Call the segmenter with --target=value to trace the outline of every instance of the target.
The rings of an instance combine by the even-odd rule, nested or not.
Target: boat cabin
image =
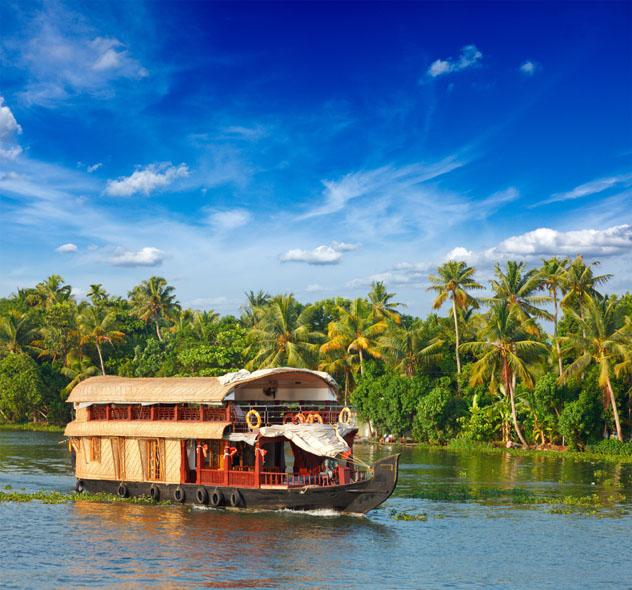
[[[288,489],[309,486],[327,487],[345,485],[367,479],[367,471],[359,468],[351,453],[356,430],[354,413],[337,403],[337,384],[328,374],[304,369],[278,368],[252,372],[242,371],[218,377],[130,378],[103,376],[86,379],[74,388],[67,400],[74,406],[75,418],[64,431],[74,455],[78,490],[116,491],[121,495],[149,492],[154,497],[167,493],[180,501],[195,492],[198,503],[209,503],[209,490],[246,489]],[[243,497],[237,496],[235,502],[243,502]]]

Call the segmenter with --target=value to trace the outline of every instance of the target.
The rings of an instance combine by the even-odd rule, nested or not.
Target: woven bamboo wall
[[[181,449],[180,440],[173,440],[167,439],[165,443],[166,466],[165,473],[165,481],[168,483],[180,483],[181,475]]]
[[[112,449],[109,439],[105,438],[101,438],[101,458],[100,462],[90,461],[90,438],[82,438],[76,458],[76,472],[77,478],[84,479],[96,479],[100,480],[107,479],[114,479],[114,466],[112,453]]]
[[[127,438],[125,446],[125,472],[127,481],[145,481],[143,469],[143,464],[140,449],[140,445],[145,444],[145,441],[137,439]]]

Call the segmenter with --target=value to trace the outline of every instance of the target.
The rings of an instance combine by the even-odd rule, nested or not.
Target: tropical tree
[[[553,339],[556,349],[556,353],[558,364],[558,375],[562,375],[563,369],[562,358],[558,336],[559,306],[560,296],[563,296],[567,270],[569,262],[568,259],[561,259],[555,257],[541,261],[543,262],[537,274],[540,288],[546,291],[553,302],[554,311],[553,314],[553,324],[554,326]]]
[[[439,338],[430,334],[424,325],[420,322],[416,322],[410,325],[398,327],[388,330],[382,337],[379,344],[383,351],[385,356],[396,370],[409,377],[413,376],[422,364],[427,364],[438,358],[445,342]]]
[[[283,366],[288,366],[309,368],[315,366],[318,348],[318,341],[322,338],[322,334],[311,330],[306,320],[302,307],[292,294],[274,296],[263,310],[255,326],[251,329],[249,337],[250,342],[246,353],[251,359],[247,366],[251,368],[265,368]]]
[[[246,305],[242,307],[242,312],[241,321],[244,326],[248,328],[255,327],[258,322],[265,307],[270,303],[271,297],[267,292],[260,290],[257,292],[250,290],[245,293],[247,301]]]
[[[161,325],[173,320],[180,307],[176,299],[174,287],[168,285],[166,280],[161,277],[154,276],[146,280],[136,287],[129,293],[132,303],[133,313],[148,324],[153,322],[158,340],[162,341]]]
[[[580,329],[561,338],[562,350],[574,359],[565,369],[560,378],[562,382],[573,376],[580,376],[592,365],[597,366],[599,371],[598,384],[602,390],[604,409],[612,408],[617,438],[622,441],[623,437],[616,400],[611,381],[613,367],[618,360],[622,362],[616,367],[620,372],[625,364],[632,342],[629,321],[622,327],[617,328],[615,318],[615,302],[589,298],[583,300],[582,314],[572,309],[567,309],[567,313],[576,321]]]
[[[34,294],[42,306],[47,309],[56,304],[68,301],[71,297],[72,289],[70,285],[65,284],[64,279],[58,275],[54,274],[36,285]]]
[[[113,312],[105,313],[98,309],[92,306],[86,306],[81,312],[78,318],[78,322],[81,346],[89,344],[94,345],[97,351],[102,374],[106,375],[102,351],[103,345],[108,344],[112,345],[124,339],[125,334],[119,330],[115,329],[116,316]]]
[[[392,301],[396,293],[388,293],[384,283],[380,281],[372,282],[371,289],[368,294],[368,298],[372,308],[373,315],[375,320],[387,319],[392,320],[395,324],[400,324],[401,317],[396,308],[401,307],[403,304]]]
[[[66,365],[61,369],[61,373],[70,380],[70,381],[64,389],[64,393],[69,393],[78,383],[89,377],[96,375],[99,370],[94,366],[90,357],[84,354],[80,350],[75,353],[69,354],[66,361]]]
[[[366,300],[359,298],[352,301],[348,310],[340,305],[338,309],[340,320],[329,323],[327,340],[320,348],[321,353],[326,355],[332,353],[348,353],[357,354],[360,375],[364,374],[365,357],[381,358],[382,354],[380,350],[379,339],[387,329],[388,325],[386,319],[376,320],[373,315],[371,308]]]
[[[359,362],[359,356],[357,352],[345,349],[343,350],[333,350],[326,354],[322,354],[320,362],[318,366],[319,370],[329,373],[337,378],[342,377],[344,384],[343,403],[347,405],[350,393],[355,384],[354,371]]]
[[[104,303],[109,299],[109,295],[101,283],[97,283],[95,284],[91,284],[87,293],[87,297],[91,300],[94,305],[99,305]]]
[[[605,283],[613,276],[609,274],[599,275],[594,274],[593,269],[600,264],[596,261],[586,264],[582,256],[577,256],[568,266],[563,281],[563,288],[565,294],[561,301],[561,305],[565,308],[573,307],[579,311],[580,318],[583,314],[582,307],[592,299],[601,297],[601,294],[597,291],[596,287]]]
[[[516,306],[512,306],[506,301],[492,302],[487,318],[487,322],[481,334],[482,340],[461,344],[461,350],[473,353],[478,357],[472,368],[470,385],[475,386],[488,380],[490,391],[494,392],[501,384],[505,395],[509,398],[514,429],[523,447],[528,446],[518,422],[515,397],[515,379],[519,380],[527,387],[533,387],[532,365],[549,350],[544,343],[532,339],[532,335],[527,331],[521,318],[521,313]]]
[[[533,294],[539,289],[540,281],[537,271],[534,269],[526,271],[526,263],[508,260],[504,271],[498,262],[495,266],[495,278],[489,282],[494,294],[491,301],[506,301],[510,307],[515,308],[521,321],[525,323],[525,327],[535,335],[539,334],[539,327],[533,322],[533,318],[539,318],[552,319],[551,314],[538,306],[549,301],[548,296],[540,296]]]
[[[438,294],[433,304],[433,309],[438,309],[449,299],[451,300],[455,339],[455,352],[457,368],[457,373],[461,373],[461,365],[459,352],[460,342],[458,314],[457,310],[464,310],[468,308],[478,308],[478,301],[469,294],[467,290],[474,290],[483,288],[473,277],[476,270],[464,262],[451,260],[438,267],[436,275],[430,275],[429,279],[432,284],[428,289]]]
[[[17,311],[18,310],[10,310],[7,314],[0,317],[0,351],[11,354],[30,353],[32,354],[42,352],[34,344],[39,336],[39,329],[35,324],[30,314]]]

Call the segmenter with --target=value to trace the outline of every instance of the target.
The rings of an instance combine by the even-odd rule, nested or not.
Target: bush
[[[33,359],[27,355],[21,354],[10,354],[0,362],[0,412],[5,420],[15,422],[22,422],[34,417],[35,413],[42,402],[42,396],[44,388],[37,365]]]
[[[413,437],[420,442],[445,443],[457,433],[457,420],[465,412],[465,404],[462,399],[457,398],[449,378],[443,377],[438,383],[428,394],[419,401],[413,425]]]
[[[573,449],[584,449],[587,444],[598,439],[600,434],[600,430],[603,423],[603,409],[600,399],[593,393],[589,390],[583,390],[577,400],[567,403],[564,407],[559,419],[559,430],[561,435],[565,437],[567,445]]]
[[[623,442],[616,439],[604,439],[588,446],[588,450],[594,453],[607,455],[626,456],[632,456],[632,441]]]

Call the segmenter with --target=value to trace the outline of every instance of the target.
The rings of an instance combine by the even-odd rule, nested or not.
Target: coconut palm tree
[[[255,292],[251,290],[245,293],[247,300],[246,305],[242,307],[241,323],[248,328],[255,327],[261,316],[263,309],[267,306],[271,299],[270,295],[262,290]]]
[[[411,378],[415,373],[421,364],[427,364],[440,357],[440,352],[445,342],[438,337],[429,335],[425,326],[420,322],[416,322],[411,325],[392,328],[386,332],[379,342],[385,356],[396,370]]]
[[[325,354],[345,352],[358,355],[358,362],[361,376],[364,374],[364,364],[366,356],[377,358],[382,358],[379,343],[379,339],[387,329],[388,325],[386,319],[375,320],[371,308],[365,299],[356,299],[351,302],[348,310],[340,305],[338,309],[340,320],[330,323],[328,329],[327,340],[320,348],[321,353]]]
[[[87,293],[87,297],[91,300],[94,305],[99,305],[106,302],[109,297],[109,295],[101,283],[91,284]]]
[[[133,313],[148,324],[153,322],[158,339],[162,341],[161,325],[169,321],[173,320],[180,307],[176,299],[174,287],[168,285],[165,279],[161,277],[153,276],[143,282],[132,290],[129,294],[132,303]]]
[[[6,353],[12,354],[27,353],[38,353],[42,351],[35,345],[39,336],[39,331],[29,314],[20,312],[16,310],[10,310],[7,314],[0,317],[0,350]]]
[[[559,307],[559,299],[564,293],[564,283],[569,262],[568,258],[560,259],[556,257],[543,260],[542,265],[537,273],[540,289],[547,291],[553,303],[554,308],[553,319],[554,328],[553,339],[556,349],[556,353],[558,364],[558,375],[561,375],[563,370],[562,359],[558,335]]]
[[[346,350],[336,350],[322,356],[321,360],[318,366],[319,370],[324,371],[338,378],[341,377],[344,383],[343,404],[347,405],[349,398],[349,394],[355,383],[354,374],[355,369],[359,362],[359,357],[358,352]]]
[[[561,301],[561,305],[565,308],[573,307],[578,310],[581,318],[582,314],[582,309],[584,305],[594,298],[600,298],[601,294],[596,289],[596,287],[607,282],[612,276],[611,274],[595,275],[593,269],[600,264],[598,260],[586,265],[582,256],[577,256],[568,266],[563,281],[563,287],[565,294]]]
[[[66,360],[66,365],[61,369],[61,373],[70,380],[69,384],[64,388],[64,392],[69,393],[80,382],[87,378],[95,375],[98,373],[98,369],[92,363],[91,359],[79,351],[78,352],[69,354]]]
[[[594,365],[599,368],[598,384],[602,390],[604,406],[606,410],[611,407],[615,424],[617,439],[623,440],[616,400],[611,382],[611,376],[614,365],[617,361],[625,362],[632,344],[632,338],[629,320],[621,327],[617,329],[615,314],[615,302],[592,298],[583,300],[582,315],[570,308],[566,311],[581,329],[571,334],[560,338],[563,351],[575,359],[565,369],[560,378],[562,382],[573,376],[581,376],[589,366]],[[619,372],[624,365],[619,364]]]
[[[504,271],[498,262],[495,266],[495,278],[489,282],[494,294],[491,301],[506,301],[510,307],[514,307],[527,328],[536,336],[540,332],[538,326],[533,322],[533,318],[539,318],[552,319],[551,314],[538,306],[549,301],[548,296],[538,296],[533,294],[539,289],[540,280],[535,269],[526,271],[526,263],[508,260]]]
[[[248,364],[248,368],[266,368],[284,366],[288,366],[308,368],[315,366],[318,348],[318,341],[322,338],[322,334],[312,331],[307,323],[302,307],[296,300],[292,294],[274,296],[263,310],[256,326],[252,328],[249,334],[250,343],[245,353],[252,359]]]
[[[533,387],[533,379],[531,371],[532,364],[541,356],[548,352],[547,346],[543,343],[532,339],[532,335],[525,328],[519,309],[505,301],[492,302],[487,318],[487,322],[481,334],[482,340],[461,344],[461,350],[475,354],[479,358],[473,365],[471,381],[472,386],[489,381],[490,390],[495,391],[501,385],[510,402],[513,427],[523,447],[528,446],[519,425],[517,416],[514,384],[515,380],[520,380],[528,387]]]
[[[402,318],[396,308],[402,306],[403,304],[392,301],[396,294],[387,292],[384,282],[378,281],[372,283],[370,292],[368,294],[368,298],[371,304],[373,316],[377,320],[388,319],[399,325]]]
[[[457,373],[461,373],[461,366],[459,353],[460,341],[458,316],[457,309],[478,308],[478,301],[469,294],[467,290],[483,289],[482,285],[475,281],[473,277],[475,270],[464,262],[451,260],[438,267],[436,275],[430,275],[429,279],[432,284],[428,289],[439,293],[433,303],[433,309],[438,309],[449,299],[451,300],[454,325],[455,341],[455,352],[457,368]]]
[[[72,289],[70,285],[64,284],[64,280],[60,275],[53,274],[43,281],[36,285],[35,290],[39,302],[44,308],[49,309],[52,305],[70,300]]]
[[[98,309],[92,306],[86,306],[81,312],[78,318],[78,322],[80,338],[79,342],[81,346],[89,344],[93,344],[97,350],[102,374],[106,374],[103,357],[102,348],[105,343],[111,345],[124,339],[125,335],[122,331],[115,329],[116,316],[114,312],[105,313]]]

